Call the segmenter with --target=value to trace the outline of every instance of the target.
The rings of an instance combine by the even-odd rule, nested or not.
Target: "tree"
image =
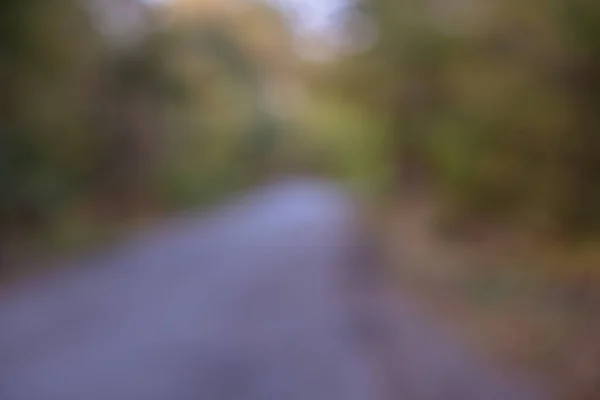
[[[598,180],[600,145],[597,134],[599,98],[598,93],[599,47],[598,42],[599,6],[585,1],[530,2],[496,1],[480,5],[463,2],[364,0],[359,3],[358,11],[367,14],[379,29],[379,39],[362,57],[378,67],[363,70],[367,76],[360,79],[371,82],[370,96],[396,120],[392,134],[397,144],[397,157],[401,173],[415,171],[455,206],[470,213],[511,216],[560,231],[582,232],[600,228],[596,207],[600,186]],[[400,174],[399,185],[407,185],[406,175]]]

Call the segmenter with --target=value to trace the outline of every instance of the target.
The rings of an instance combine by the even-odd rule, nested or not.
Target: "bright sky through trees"
[[[294,14],[297,28],[300,32],[312,34],[317,33],[323,33],[332,28],[335,23],[335,14],[347,4],[347,0],[266,0],[266,1]],[[172,0],[139,0],[149,4],[161,4]]]

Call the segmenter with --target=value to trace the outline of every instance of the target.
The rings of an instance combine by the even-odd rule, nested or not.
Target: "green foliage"
[[[313,99],[303,118],[304,123],[302,140],[308,142],[312,152],[319,154],[327,165],[326,169],[358,191],[366,194],[381,193],[390,188],[392,177],[391,155],[389,151],[388,136],[388,128],[384,118],[376,113],[365,108],[358,107],[350,102],[334,98],[323,97]]]
[[[94,230],[113,221],[116,226],[138,214],[195,206],[214,200],[250,182],[257,170],[263,168],[280,129],[262,103],[263,78],[258,76],[255,58],[223,20],[206,23],[200,19],[192,24],[165,23],[141,4],[139,10],[145,21],[147,33],[136,41],[115,42],[95,28],[99,25],[78,0],[2,1],[0,10],[0,119],[0,259],[18,236],[37,237],[44,233],[51,236],[49,242],[69,242],[75,237],[95,237]]]
[[[420,177],[436,188],[453,207],[475,214],[524,219],[562,233],[582,234],[600,231],[600,219],[597,205],[600,201],[600,138],[599,134],[600,84],[600,8],[594,2],[557,0],[552,2],[535,1],[526,5],[515,1],[493,1],[485,4],[460,7],[446,2],[363,0],[358,11],[367,14],[378,27],[380,40],[361,56],[338,61],[338,91],[350,101],[383,111],[393,122],[388,141],[393,147],[399,186],[408,184],[402,172],[417,169]],[[358,92],[348,91],[353,82],[369,82]]]

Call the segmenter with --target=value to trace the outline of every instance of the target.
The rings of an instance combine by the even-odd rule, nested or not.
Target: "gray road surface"
[[[79,262],[86,268],[74,268],[55,276],[39,279],[0,293],[0,400],[255,400],[367,400],[390,399],[425,400],[500,400],[541,399],[515,378],[502,377],[425,319],[406,302],[390,299],[364,278],[368,259],[360,256],[352,203],[344,193],[324,183],[297,180],[268,186],[208,215],[183,215],[148,233],[137,235],[103,254]]]

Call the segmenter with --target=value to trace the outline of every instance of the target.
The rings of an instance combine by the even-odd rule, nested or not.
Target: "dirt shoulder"
[[[593,275],[594,257],[594,246],[575,252],[565,252],[553,247],[539,247],[514,232],[489,229],[480,231],[467,237],[442,237],[436,228],[436,208],[434,203],[425,198],[394,202],[386,205],[375,217],[385,242],[385,262],[398,290],[415,299],[435,318],[444,321],[462,337],[495,363],[509,371],[518,371],[539,376],[557,399],[583,400],[600,398],[600,321],[598,290],[599,277]]]

